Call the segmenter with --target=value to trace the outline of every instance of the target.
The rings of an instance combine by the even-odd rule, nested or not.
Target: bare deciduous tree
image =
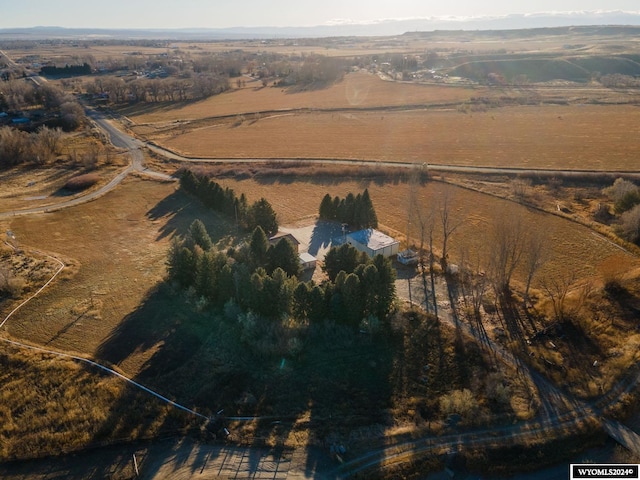
[[[526,282],[523,301],[525,308],[529,302],[529,293],[531,284],[535,275],[540,267],[544,262],[547,255],[547,251],[545,245],[547,242],[547,237],[543,230],[534,228],[529,228],[527,234],[525,241],[524,264],[526,275]]]
[[[452,216],[451,205],[453,196],[451,190],[446,188],[440,199],[439,212],[443,235],[443,242],[441,262],[443,270],[446,271],[448,255],[448,244],[450,237],[463,223],[461,219],[454,219]]]
[[[590,281],[584,282],[577,287],[576,284],[578,277],[575,271],[565,272],[563,275],[550,278],[545,278],[542,282],[542,287],[547,294],[552,304],[555,319],[560,322],[567,321],[568,317],[576,315],[589,297],[593,289],[593,285]],[[572,288],[577,292],[570,309],[567,300]]]
[[[427,269],[424,256],[425,248],[425,240],[428,240],[429,248],[429,253],[428,255],[432,302],[435,316],[438,317],[437,305],[435,289],[434,255],[433,250],[433,236],[435,228],[436,217],[436,213],[433,202],[429,207],[425,207],[422,202],[418,199],[417,193],[418,175],[416,171],[412,181],[413,185],[410,189],[410,194],[409,215],[419,227],[420,235],[419,260],[419,266],[421,271],[425,294],[427,293],[426,275]],[[427,307],[429,302],[427,300]]]
[[[502,297],[507,296],[510,292],[510,283],[514,272],[522,259],[524,248],[525,229],[521,219],[515,210],[505,211],[495,220],[490,240],[490,258],[489,262],[490,266],[491,277],[497,297]]]

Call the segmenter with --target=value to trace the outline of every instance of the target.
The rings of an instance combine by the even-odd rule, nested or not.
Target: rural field
[[[182,134],[177,127],[167,133],[147,134],[150,139],[186,156],[220,158],[304,158],[394,161],[447,165],[480,166],[514,168],[619,171],[638,171],[640,110],[633,106],[529,107],[506,107],[486,112],[465,114],[452,110],[420,110],[408,112],[368,112],[350,111],[331,113],[297,113],[268,115],[256,121],[247,120],[238,125],[236,119],[223,119]]]
[[[326,89],[293,93],[279,88],[265,87],[243,88],[181,107],[166,105],[135,106],[120,110],[131,121],[128,125],[135,133],[186,156],[205,158],[304,158],[392,161],[454,165],[569,170],[638,171],[638,129],[640,113],[633,97],[597,87],[562,90],[512,89],[423,85],[385,81],[373,74],[358,72],[349,74],[340,82]]]
[[[220,442],[223,424],[234,432],[228,440],[249,448],[320,449],[330,462],[342,462],[339,445],[347,445],[347,461],[381,448],[414,446],[416,457],[403,462],[419,471],[419,443],[466,433],[507,451],[511,472],[563,438],[568,441],[559,454],[567,457],[584,444],[602,442],[601,421],[622,420],[637,412],[636,368],[640,363],[640,259],[635,219],[640,217],[640,89],[635,72],[640,70],[635,44],[618,35],[467,34],[438,32],[376,39],[190,42],[98,41],[0,45],[21,64],[89,61],[96,67],[88,75],[13,76],[0,104],[17,118],[19,105],[39,122],[22,131],[8,124],[1,130],[0,203],[0,311],[3,339],[26,344],[1,343],[0,461],[66,453],[102,445],[189,434],[199,441]],[[421,253],[422,266],[401,266],[395,257],[388,264],[395,275],[383,276],[387,263],[362,263],[333,277],[319,266],[308,284],[272,264],[274,251],[252,226],[260,202],[272,209],[279,227],[315,229],[324,196],[329,195],[338,229],[350,195],[364,197],[365,188],[377,217],[375,227]],[[64,117],[72,96],[89,114],[74,130],[56,133],[62,140],[46,161],[32,160],[38,134]],[[91,359],[197,412],[195,417],[176,411],[115,379],[70,360],[68,354]],[[384,279],[398,294],[383,313],[363,303],[385,297]],[[179,173],[190,169],[198,175],[198,187],[189,191]],[[290,304],[280,313],[260,313],[261,303]],[[429,170],[430,165],[472,167],[466,173]],[[74,177],[91,177],[84,191],[69,191]],[[57,269],[59,260],[66,265],[45,290],[30,298]],[[54,205],[83,196],[92,201],[56,210]],[[466,459],[488,464],[490,456],[470,450]],[[507,284],[501,283],[499,259],[511,268]],[[505,445],[520,441],[525,453],[512,453]],[[582,79],[553,77],[565,68]],[[446,456],[427,458],[444,469]],[[532,82],[533,73],[550,76],[546,81]],[[18,211],[52,207],[48,213]],[[209,196],[215,182],[222,196]],[[200,425],[208,416],[217,427]],[[470,72],[467,79],[446,72]]]

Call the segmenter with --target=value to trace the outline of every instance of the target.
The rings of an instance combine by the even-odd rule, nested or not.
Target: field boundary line
[[[0,337],[0,341],[19,347],[56,356],[62,358],[67,358],[93,366],[119,378],[170,405],[193,415],[209,420],[211,418],[169,399],[117,371],[90,359],[37,346],[27,344],[9,339],[4,337]],[[60,266],[52,276],[40,289],[10,312],[0,324],[0,328],[4,327],[8,320],[21,308],[41,293],[62,271],[67,266],[60,260],[50,255],[44,254],[48,257],[58,262]],[[33,253],[43,253],[34,250]]]
[[[66,266],[62,261],[52,256],[44,254],[48,257],[52,259],[59,263],[60,267],[58,269],[50,279],[37,291],[30,297],[24,301],[11,311],[6,317],[0,324],[0,328],[4,327],[4,326],[11,316],[30,301],[42,292],[61,272]],[[42,253],[40,252],[34,251],[34,253]]]

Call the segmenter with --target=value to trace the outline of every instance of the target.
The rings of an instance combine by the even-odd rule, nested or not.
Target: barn
[[[366,253],[372,258],[379,254],[385,257],[390,257],[398,254],[399,248],[399,241],[377,230],[371,228],[350,233],[346,237],[347,242],[358,250]]]

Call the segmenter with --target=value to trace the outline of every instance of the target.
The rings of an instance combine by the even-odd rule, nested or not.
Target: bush
[[[96,184],[99,180],[99,176],[96,174],[90,173],[92,174],[85,174],[70,178],[64,185],[64,189],[76,192],[84,190]]]
[[[640,243],[640,205],[636,205],[636,206],[622,214],[620,218],[620,224],[618,225],[616,233],[626,240],[633,243]]]

